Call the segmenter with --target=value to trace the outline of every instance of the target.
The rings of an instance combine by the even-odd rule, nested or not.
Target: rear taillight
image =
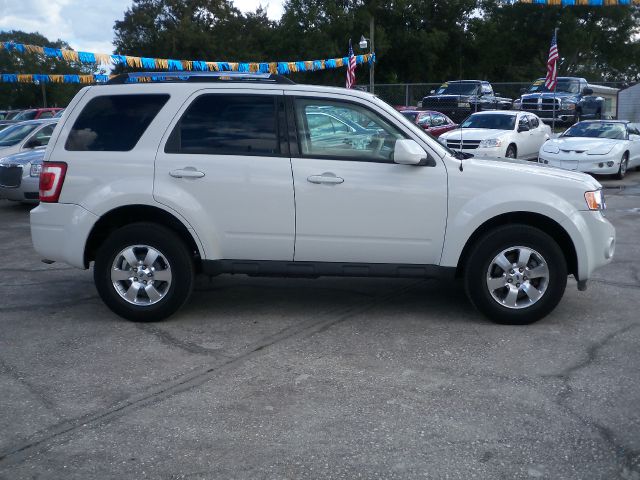
[[[67,169],[67,164],[62,162],[44,162],[40,175],[39,194],[40,202],[54,203],[58,202],[65,177]]]

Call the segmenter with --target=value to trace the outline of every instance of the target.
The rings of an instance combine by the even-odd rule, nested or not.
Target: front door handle
[[[344,178],[338,177],[334,174],[330,172],[326,172],[320,175],[313,175],[308,177],[307,179],[310,183],[319,184],[340,184],[344,182]]]
[[[182,169],[173,170],[169,172],[169,175],[175,178],[201,178],[205,176],[205,173],[197,170],[193,167],[186,167]]]

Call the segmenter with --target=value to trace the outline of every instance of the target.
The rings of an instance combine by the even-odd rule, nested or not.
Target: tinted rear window
[[[89,101],[75,122],[66,142],[65,149],[72,151],[127,151],[132,150],[149,125],[170,97],[166,94],[142,94],[140,95],[113,95],[96,97]]]
[[[267,155],[279,154],[278,127],[276,108],[276,98],[269,95],[232,95],[204,94],[195,99],[176,126],[165,148],[165,153],[204,154]]]

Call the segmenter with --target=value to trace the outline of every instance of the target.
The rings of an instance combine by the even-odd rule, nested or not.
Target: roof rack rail
[[[173,71],[171,72],[140,72],[119,74],[110,79],[106,84],[154,83],[159,82],[244,82],[288,84],[296,84],[291,80],[283,75],[264,73],[226,72],[204,72],[182,71]]]

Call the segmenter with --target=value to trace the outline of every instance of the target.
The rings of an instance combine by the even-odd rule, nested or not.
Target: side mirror
[[[430,89],[430,94],[434,94],[435,92],[436,91],[432,89],[431,91]]]
[[[24,146],[25,149],[33,149],[42,146],[42,143],[37,138],[33,138],[26,142]]]
[[[520,124],[517,131],[520,132],[525,132],[530,130],[529,126],[528,125],[524,125]]]
[[[435,166],[435,162],[417,142],[411,139],[400,139],[396,141],[393,156],[393,161],[398,164],[409,165],[416,165]]]
[[[582,90],[583,95],[592,95],[593,93],[593,89],[586,87]]]

